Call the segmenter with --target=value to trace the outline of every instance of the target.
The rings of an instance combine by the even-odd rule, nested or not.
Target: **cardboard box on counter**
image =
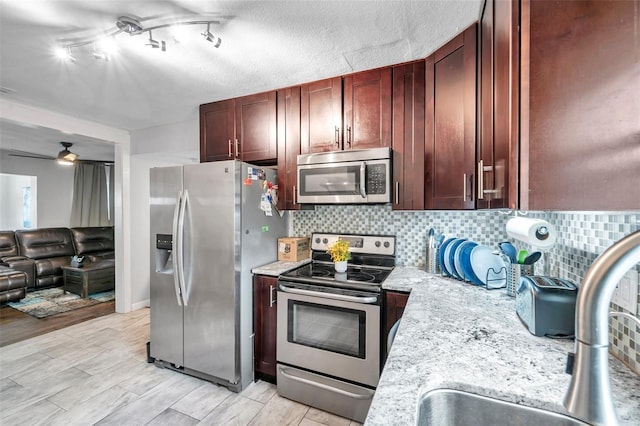
[[[286,237],[278,239],[278,261],[299,261],[310,257],[310,238],[306,237]]]

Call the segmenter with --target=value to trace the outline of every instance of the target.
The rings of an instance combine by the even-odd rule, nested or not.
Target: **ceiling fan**
[[[38,154],[15,150],[8,153],[9,157],[10,156],[50,160],[55,160],[62,165],[72,165],[76,163],[112,164],[115,162],[111,161],[91,160],[82,160],[78,159],[79,156],[69,150],[74,144],[70,142],[60,142],[60,144],[63,148],[56,157],[47,156]]]

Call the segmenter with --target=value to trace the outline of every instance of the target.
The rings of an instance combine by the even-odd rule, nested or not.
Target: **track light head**
[[[67,46],[68,47],[60,47],[56,49],[56,56],[60,59],[66,61],[75,63],[76,62],[76,58],[71,54],[71,47]]]
[[[109,55],[106,51],[98,49],[94,43],[92,55],[93,54],[94,59],[101,59],[107,61],[110,59]]]
[[[210,31],[210,23],[207,23],[207,27],[206,31],[202,33],[202,34],[207,41],[214,43],[214,47],[218,48],[221,44],[221,38],[213,35]]]
[[[158,48],[160,47],[160,43],[152,38],[152,33],[150,29],[149,32],[149,39],[146,45],[151,47],[152,48]]]

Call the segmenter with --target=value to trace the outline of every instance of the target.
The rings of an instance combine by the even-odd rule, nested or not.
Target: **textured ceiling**
[[[477,19],[480,12],[481,0],[435,1],[205,1],[179,0],[175,1],[0,0],[0,86],[10,90],[1,95],[9,100],[126,130],[134,130],[194,119],[199,104],[301,83],[425,57]],[[77,63],[63,63],[51,53],[58,40],[97,35],[114,27],[116,18],[122,15],[137,16],[146,27],[178,16],[221,21],[210,30],[222,38],[222,45],[217,49],[198,34],[205,29],[198,26],[188,28],[194,38],[176,45],[163,30],[153,31],[154,39],[167,39],[167,52],[145,46],[147,34],[131,37],[125,34],[116,35],[119,50],[109,62],[93,59],[91,45],[73,50]],[[1,122],[2,148],[12,147],[14,142]]]

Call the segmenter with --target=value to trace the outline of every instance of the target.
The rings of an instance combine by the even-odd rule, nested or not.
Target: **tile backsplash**
[[[510,240],[505,231],[505,225],[510,216],[499,211],[393,211],[390,205],[361,206],[353,205],[317,206],[315,210],[295,211],[292,215],[292,236],[310,236],[312,232],[354,233],[395,235],[397,264],[424,267],[428,228],[432,227],[438,232],[443,232],[448,237],[464,237],[482,244],[494,246],[501,241]],[[567,279],[579,285],[594,259],[611,245],[626,235],[640,229],[640,212],[529,212],[528,216],[547,220],[555,226],[558,232],[558,239],[555,245],[536,266],[535,273],[541,275],[545,273]],[[612,317],[610,321],[610,351],[640,376],[640,329],[629,319]],[[640,264],[626,276],[638,281],[640,277]],[[518,248],[525,248],[531,252],[534,248],[523,243],[512,240]],[[637,316],[640,311],[640,285],[636,310],[630,313]],[[629,312],[612,303],[611,310]]]

